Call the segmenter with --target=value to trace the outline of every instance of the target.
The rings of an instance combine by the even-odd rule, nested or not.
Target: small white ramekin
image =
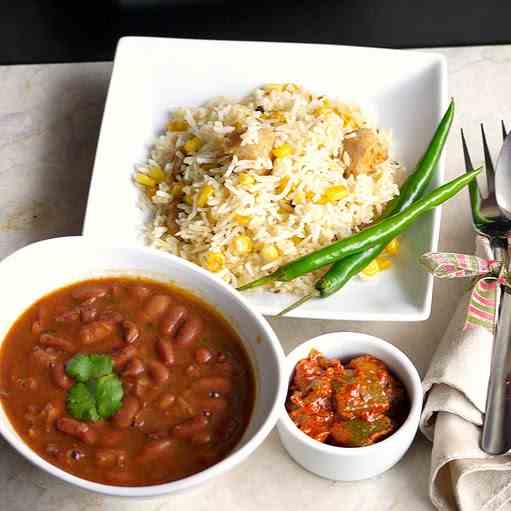
[[[398,430],[382,441],[366,447],[346,448],[323,444],[311,438],[298,429],[284,408],[277,426],[280,438],[289,455],[299,464],[307,470],[324,478],[341,481],[353,481],[369,478],[385,472],[399,461],[411,445],[418,428],[422,404],[422,393],[421,382],[418,372],[407,356],[391,344],[379,338],[359,333],[341,332],[326,334],[312,339],[298,346],[287,357],[287,380],[291,380],[295,366],[299,360],[306,357],[313,347],[328,357],[346,360],[362,354],[370,354],[382,360],[405,386],[412,404],[408,417]]]

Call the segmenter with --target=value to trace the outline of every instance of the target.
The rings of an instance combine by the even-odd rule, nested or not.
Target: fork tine
[[[461,134],[463,150],[464,155],[465,167],[466,172],[471,172],[469,171],[473,170],[473,166],[471,160],[468,150],[464,134],[463,129],[461,129]]]
[[[494,195],[495,191],[495,177],[494,168],[490,152],[488,147],[485,133],[483,123],[481,123],[481,131],[483,143],[484,156],[485,162],[485,166],[487,185],[487,192],[488,196]]]
[[[507,136],[507,132],[506,127],[503,120],[501,120],[501,126],[502,130],[503,140],[505,140]]]

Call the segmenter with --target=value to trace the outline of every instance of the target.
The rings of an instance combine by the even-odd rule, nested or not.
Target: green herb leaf
[[[110,356],[102,354],[77,354],[69,360],[66,366],[66,373],[77,381],[68,392],[66,397],[68,412],[76,419],[87,421],[95,421],[110,417],[119,410],[122,404],[123,392],[122,384],[118,377],[113,373],[113,362]]]
[[[111,416],[117,412],[121,407],[123,395],[123,389],[122,384],[118,377],[114,374],[100,377],[95,381],[97,382],[95,396],[97,409],[99,414],[103,419]]]
[[[86,382],[92,378],[98,378],[105,375],[111,374],[113,369],[112,357],[102,354],[90,354],[88,355],[79,353],[69,360],[66,365],[66,373],[79,382]]]
[[[80,382],[86,382],[90,378],[91,368],[91,363],[88,355],[82,354],[79,353],[72,357],[66,364],[66,373],[77,381]]]
[[[74,384],[68,392],[66,398],[67,408],[69,412],[74,418],[85,421],[96,421],[100,418],[97,411],[95,397],[84,383],[79,382],[79,383]]]
[[[88,356],[92,366],[91,373],[91,378],[99,378],[103,376],[111,374],[113,371],[113,363],[112,359],[109,355],[99,354],[92,354]]]

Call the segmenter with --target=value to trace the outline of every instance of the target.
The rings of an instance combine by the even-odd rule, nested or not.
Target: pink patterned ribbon
[[[511,276],[502,262],[494,260],[481,258],[477,256],[452,253],[439,253],[432,252],[421,255],[420,262],[425,268],[437,278],[464,278],[471,277],[476,279],[471,292],[464,329],[476,327],[482,327],[493,333],[495,327],[497,295],[497,285],[503,285],[511,287]]]

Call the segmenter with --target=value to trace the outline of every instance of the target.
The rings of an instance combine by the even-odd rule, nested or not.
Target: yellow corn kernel
[[[243,186],[249,186],[255,183],[255,179],[252,175],[243,172],[239,174],[239,183]]]
[[[148,174],[154,179],[156,183],[160,183],[166,180],[166,175],[160,166],[161,165],[154,164],[156,165],[151,165],[148,170]]]
[[[197,206],[202,208],[202,207],[206,206],[208,200],[214,192],[214,188],[213,187],[209,185],[205,185],[201,190],[198,195],[197,200]]]
[[[333,110],[328,106],[323,105],[315,109],[314,114],[318,117],[332,112]]]
[[[281,200],[280,202],[279,200],[279,213],[293,213],[294,211],[294,209],[289,202],[285,200]]]
[[[292,148],[289,144],[285,143],[277,147],[272,150],[272,155],[276,158],[282,158],[288,156],[290,156],[293,152]]]
[[[380,272],[380,268],[377,260],[375,259],[369,263],[361,272],[363,276],[368,277],[372,277],[376,275],[376,274]]]
[[[200,148],[202,144],[201,140],[197,137],[193,137],[187,140],[183,146],[184,151],[188,154],[192,154],[198,151]]]
[[[286,85],[285,83],[285,88],[291,92],[297,92],[301,90],[301,89],[300,85],[293,83],[287,83]]]
[[[338,185],[336,186],[332,186],[326,189],[324,193],[325,199],[326,197],[327,202],[333,203],[337,202],[341,200],[348,195],[348,191],[346,187],[342,185]]]
[[[398,239],[394,238],[391,242],[386,245],[385,250],[386,254],[387,254],[391,256],[395,256],[399,254],[400,244]]]
[[[193,199],[192,195],[186,194],[183,199],[185,203],[191,206],[193,205]]]
[[[241,235],[234,238],[231,245],[231,249],[235,254],[240,256],[249,254],[252,250],[253,246],[253,242],[247,235]]]
[[[306,195],[305,192],[301,191],[300,191],[296,193],[295,194],[293,198],[293,202],[298,205],[305,203],[306,199]]]
[[[315,193],[310,191],[308,192],[306,192],[305,196],[307,201],[313,201],[315,196]]]
[[[320,198],[315,201],[315,204],[320,205],[324,205],[328,203],[329,202],[326,196],[323,194]]]
[[[136,173],[134,177],[135,181],[140,184],[147,187],[155,187],[156,183],[154,179],[147,175],[142,173]]]
[[[172,189],[172,193],[174,197],[179,197],[181,196],[183,192],[184,184],[181,182],[176,182]]]
[[[275,91],[280,92],[283,90],[284,86],[285,85],[280,84],[268,83],[270,84],[265,84],[262,88],[268,93],[272,91]]]
[[[281,178],[276,188],[277,193],[282,193],[285,189],[290,180],[289,176],[285,176]]]
[[[297,236],[293,236],[291,239],[294,245],[299,245],[303,240],[303,239]]]
[[[224,267],[225,263],[225,258],[223,254],[219,252],[209,252],[207,256],[207,260],[206,264],[208,269],[213,272],[218,272]]]
[[[234,216],[234,219],[237,224],[243,226],[248,225],[251,220],[251,216],[241,215],[238,214]]]
[[[208,221],[211,225],[215,224],[217,219],[212,210],[212,208],[208,208],[206,212],[206,216],[208,220]]]
[[[266,262],[271,262],[275,260],[280,256],[278,248],[274,245],[265,244],[262,248],[261,251],[261,255]]]
[[[286,119],[284,112],[280,111],[274,111],[263,114],[262,118],[277,122],[283,123],[287,120]]]
[[[381,256],[377,258],[378,268],[379,266],[379,271],[383,271],[387,269],[392,266],[393,262],[389,259]]]
[[[175,119],[170,121],[169,121],[166,126],[167,130],[177,132],[182,131],[186,131],[189,127],[188,123],[184,120],[180,119]]]

